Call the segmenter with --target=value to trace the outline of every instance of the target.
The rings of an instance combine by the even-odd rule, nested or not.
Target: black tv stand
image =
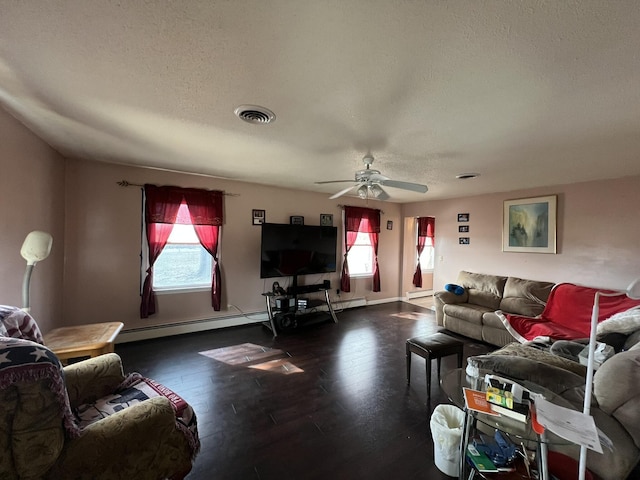
[[[262,322],[264,326],[271,330],[275,339],[279,332],[293,330],[303,323],[308,324],[317,321],[326,321],[330,319],[335,323],[339,323],[329,299],[330,284],[327,280],[323,284],[307,285],[297,285],[297,279],[294,275],[292,286],[288,287],[286,295],[281,295],[271,292],[266,292],[262,294],[265,298],[267,309],[268,321]],[[299,298],[304,294],[312,294],[324,291],[324,298]],[[327,306],[327,311],[317,309],[317,308]]]

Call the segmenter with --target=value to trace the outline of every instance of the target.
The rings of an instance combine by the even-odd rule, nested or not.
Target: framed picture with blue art
[[[556,254],[557,206],[557,195],[536,197],[504,201],[503,220],[503,252],[542,253]]]

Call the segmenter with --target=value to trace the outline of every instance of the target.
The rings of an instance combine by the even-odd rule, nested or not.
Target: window
[[[341,290],[345,292],[351,292],[350,280],[351,276],[371,276],[373,283],[372,291],[380,292],[380,275],[378,263],[378,246],[380,227],[380,210],[358,207],[344,206],[345,258],[343,262],[341,277]]]
[[[212,257],[202,246],[189,219],[187,224],[175,224],[164,248],[154,264],[153,289],[159,291],[183,289],[207,289],[211,287],[212,269]],[[178,212],[178,218],[190,219],[187,204],[182,203]]]
[[[365,276],[369,276],[373,275],[374,254],[369,233],[358,232],[355,242],[349,251],[347,257],[349,272],[352,277]]]
[[[434,270],[434,254],[435,250],[433,244],[433,238],[427,238],[427,239],[422,252],[419,257],[419,263],[422,271],[425,272]]]
[[[435,224],[435,217],[416,217],[416,244],[417,254],[416,269],[413,275],[413,285],[422,289],[422,272],[433,271],[434,267]]]
[[[213,309],[218,312],[221,308],[222,282],[218,257],[218,247],[221,228],[223,221],[223,192],[198,189],[144,184],[144,239],[142,264],[145,274],[141,295],[140,318],[146,318],[156,313],[155,289],[191,288],[202,285],[205,277],[211,280],[211,301]],[[196,247],[196,241],[200,244],[210,259]],[[156,278],[156,269],[160,270]],[[162,255],[162,262],[157,262]],[[181,224],[186,228],[178,228]]]

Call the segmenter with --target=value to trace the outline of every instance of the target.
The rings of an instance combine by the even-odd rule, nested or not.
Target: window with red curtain
[[[417,265],[416,270],[413,276],[413,285],[418,288],[422,288],[422,269],[420,261],[420,257],[428,241],[431,245],[435,245],[435,218],[431,217],[419,217],[416,219],[417,227]]]
[[[221,297],[221,285],[220,270],[217,256],[220,233],[220,229],[223,222],[223,192],[166,186],[160,187],[148,184],[144,186],[145,206],[145,226],[148,249],[148,265],[142,291],[142,299],[140,311],[141,318],[146,318],[156,312],[156,301],[153,289],[153,266],[166,244],[175,224],[180,223],[191,223],[202,246],[212,257],[213,268],[211,288],[212,306],[216,311],[220,311]],[[190,219],[186,220],[177,215],[183,202],[187,206]]]
[[[373,292],[380,292],[380,275],[378,265],[378,242],[380,230],[380,210],[361,207],[356,207],[344,206],[344,232],[345,236],[344,247],[344,254],[341,278],[341,290],[345,292],[350,292],[350,282],[351,278],[349,273],[348,260],[349,252],[355,244],[359,233],[368,233],[373,251]]]

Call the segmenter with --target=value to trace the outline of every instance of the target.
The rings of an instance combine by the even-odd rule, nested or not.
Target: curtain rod
[[[342,209],[345,209],[343,208],[350,206],[348,205],[338,204],[337,206]],[[376,209],[379,210],[381,214],[384,214],[384,211],[380,209]],[[371,208],[369,207],[364,207],[367,208]],[[374,210],[376,210],[375,208]]]
[[[145,186],[141,184],[131,183],[125,180],[121,180],[121,181],[116,182],[119,186],[124,187],[135,186],[139,187],[143,187]],[[234,196],[232,197],[240,196],[240,194],[234,193],[223,192],[223,195],[228,196]]]

